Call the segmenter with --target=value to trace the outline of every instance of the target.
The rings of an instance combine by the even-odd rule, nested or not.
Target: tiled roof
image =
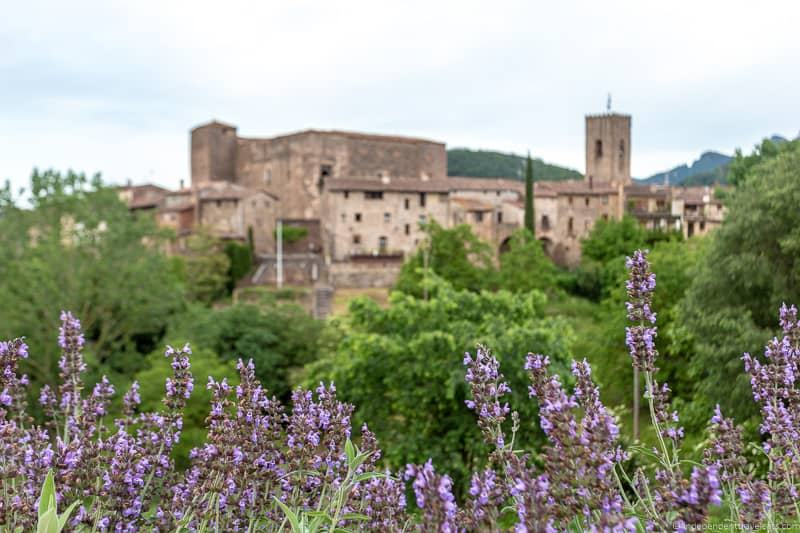
[[[618,189],[608,182],[595,182],[591,184],[584,180],[566,180],[564,181],[545,181],[535,182],[534,187],[534,196],[574,195],[587,195],[585,196],[615,194]]]
[[[491,211],[495,208],[493,204],[479,199],[458,197],[451,197],[451,202],[467,211],[471,212],[475,211],[480,212]]]
[[[640,184],[632,184],[625,187],[625,196],[631,197],[666,198],[669,194],[669,188],[660,185]]]
[[[525,186],[524,182],[517,180],[505,178],[484,178],[462,177],[453,176],[447,178],[451,190],[490,190],[494,191],[498,190],[502,191],[507,190],[514,191],[523,194]]]
[[[387,180],[361,178],[335,178],[326,180],[325,185],[330,191],[364,191],[387,192],[449,192],[450,188],[447,180],[429,180],[425,181],[420,179],[406,178],[391,178]]]
[[[701,186],[694,187],[677,187],[672,190],[676,198],[683,199],[685,205],[700,205],[708,203],[722,204],[721,200],[715,197],[713,188]],[[707,196],[707,201],[705,201]]]
[[[239,137],[239,140],[248,141],[265,141],[281,139],[298,136],[311,135],[336,136],[354,139],[390,142],[398,142],[414,144],[431,144],[444,145],[444,142],[437,141],[421,138],[396,135],[374,134],[337,130],[326,130],[309,129],[271,137],[259,138]]]

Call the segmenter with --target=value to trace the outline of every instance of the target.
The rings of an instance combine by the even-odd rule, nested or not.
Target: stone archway
[[[511,236],[507,236],[500,244],[498,250],[500,255],[501,255],[509,251],[510,251],[512,238]]]
[[[543,250],[547,256],[552,258],[552,254],[554,249],[552,240],[548,237],[541,237],[538,239],[542,246]]]

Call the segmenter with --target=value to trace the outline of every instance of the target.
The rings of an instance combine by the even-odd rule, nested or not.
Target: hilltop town
[[[507,248],[512,233],[523,226],[525,183],[513,179],[448,176],[445,143],[418,138],[336,131],[307,130],[271,138],[240,138],[236,126],[214,121],[191,129],[191,182],[174,191],[150,184],[129,184],[118,191],[131,210],[151,212],[161,226],[173,228],[177,236],[171,250],[180,252],[187,236],[201,228],[217,237],[251,243],[258,265],[247,284],[273,284],[277,282],[276,230],[279,223],[285,234],[281,257],[283,280],[293,284],[326,284],[332,287],[387,287],[393,284],[404,257],[424,242],[423,224],[431,219],[446,227],[467,223],[478,237],[492,244],[499,255]],[[598,220],[620,219],[628,213],[649,229],[679,230],[686,238],[706,233],[720,224],[726,211],[711,187],[683,187],[638,183],[631,178],[631,116],[612,112],[586,116],[584,179],[536,182],[534,188],[535,233],[547,254],[558,264],[569,268],[580,263],[581,243]]]

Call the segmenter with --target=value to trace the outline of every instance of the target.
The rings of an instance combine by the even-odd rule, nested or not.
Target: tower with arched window
[[[586,141],[585,153],[586,157],[585,180],[590,183],[608,183],[628,185],[631,181],[630,162],[631,146],[631,116],[609,112],[605,114],[586,116]]]

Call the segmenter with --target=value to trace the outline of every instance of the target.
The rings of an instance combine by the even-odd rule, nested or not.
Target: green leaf
[[[273,496],[273,498],[276,502],[281,508],[284,512],[292,527],[292,530],[296,533],[303,533],[303,529],[301,526],[300,521],[296,513],[290,509],[287,505],[280,501],[277,497]]]
[[[356,450],[350,439],[347,439],[345,446],[345,451],[347,459],[349,465],[353,465],[352,464],[356,455]]]
[[[41,490],[39,505],[38,510],[38,515],[40,519],[45,514],[52,509],[54,515],[57,511],[56,504],[54,479],[52,470],[49,470]]]
[[[58,517],[54,508],[49,508],[45,513],[39,516],[37,527],[37,533],[59,533]]]
[[[80,502],[79,500],[75,500],[58,518],[58,531],[64,530],[63,529],[71,514],[75,508]]]
[[[371,519],[367,516],[359,513],[349,513],[342,516],[343,521],[344,520],[365,521]]]

